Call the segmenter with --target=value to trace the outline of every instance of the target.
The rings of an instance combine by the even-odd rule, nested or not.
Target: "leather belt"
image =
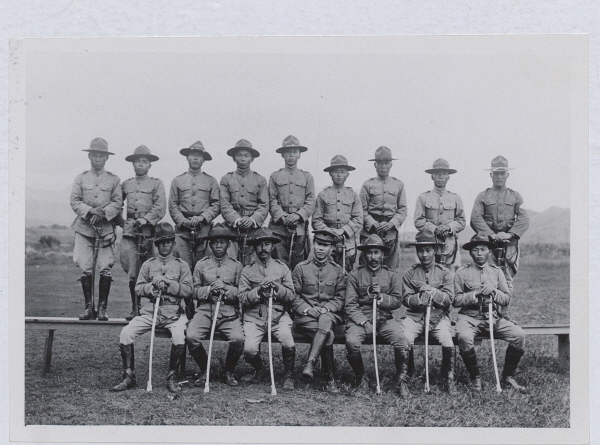
[[[181,211],[182,215],[186,218],[192,218],[192,217],[201,215],[202,211],[198,212],[187,212]]]
[[[380,222],[386,222],[390,221],[393,217],[394,216],[386,217],[388,216],[379,215],[369,214],[375,221]]]

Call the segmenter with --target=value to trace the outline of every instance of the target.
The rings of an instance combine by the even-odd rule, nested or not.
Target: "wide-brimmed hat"
[[[208,161],[212,160],[212,156],[206,151],[201,141],[197,141],[189,147],[188,148],[184,148],[180,150],[180,154],[187,157],[191,152],[196,151],[202,153],[203,156],[206,161]]]
[[[161,222],[156,225],[154,244],[156,245],[162,241],[168,240],[175,239],[175,231],[173,227],[170,223],[166,222]]]
[[[417,233],[415,238],[415,242],[407,243],[407,246],[434,246],[442,244],[436,237],[433,231],[427,229]]]
[[[208,235],[203,239],[209,240],[222,239],[233,240],[237,239],[237,236],[221,223],[218,223],[211,227]]]
[[[468,250],[469,250],[478,245],[485,245],[491,249],[495,247],[494,243],[490,242],[488,237],[484,235],[476,234],[471,238],[471,240],[463,245],[463,249]]]
[[[313,239],[320,242],[329,244],[333,244],[335,240],[335,234],[330,231],[330,230],[324,229],[322,229],[313,231],[314,238]]]
[[[366,239],[364,243],[356,247],[361,251],[365,251],[372,248],[377,248],[382,250],[386,252],[390,250],[385,244],[381,238],[376,234],[372,234]]]
[[[235,147],[231,148],[227,151],[227,155],[234,157],[239,150],[245,150],[249,151],[252,157],[256,158],[260,156],[260,154],[257,150],[253,148],[251,142],[245,139],[240,139],[235,145]]]
[[[262,227],[259,229],[247,239],[247,245],[256,245],[263,241],[268,240],[275,244],[280,242],[281,240],[273,235],[272,231],[266,227]]]
[[[388,161],[397,160],[396,158],[392,158],[392,153],[390,149],[385,146],[381,146],[376,150],[374,159],[369,159],[369,161]]]
[[[152,155],[149,149],[144,145],[141,145],[135,149],[133,154],[126,157],[125,160],[129,162],[134,162],[137,158],[142,157],[146,157],[151,162],[158,161],[159,159],[156,155]]]
[[[347,158],[342,155],[336,155],[332,158],[330,166],[325,168],[324,170],[325,172],[329,172],[336,169],[337,168],[344,168],[349,171],[355,170],[355,167],[348,165],[348,163]]]
[[[492,172],[497,171],[508,171],[513,169],[515,168],[509,168],[508,165],[508,160],[502,156],[496,156],[491,162],[491,168],[489,169],[484,169]]]
[[[300,145],[299,139],[292,135],[290,135],[285,138],[281,147],[277,149],[276,150],[277,153],[282,153],[286,150],[290,149],[295,148],[299,149],[300,152],[304,152],[308,150],[309,149],[305,146]]]
[[[114,153],[108,151],[108,144],[106,140],[98,137],[98,138],[93,139],[90,144],[90,148],[82,150],[82,151],[87,152],[94,152],[103,153],[109,155],[114,155]]]
[[[430,169],[425,170],[426,173],[432,174],[438,171],[444,171],[449,173],[447,174],[453,174],[457,172],[457,170],[449,168],[449,162],[444,159],[440,158],[433,162],[433,167]]]

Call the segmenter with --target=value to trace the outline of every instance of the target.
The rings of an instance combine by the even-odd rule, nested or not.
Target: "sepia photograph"
[[[139,430],[151,441],[197,441],[199,436],[174,427],[197,427],[204,441],[284,442],[377,442],[433,441],[472,443],[564,441],[588,419],[588,300],[587,279],[588,45],[584,35],[516,35],[506,36],[269,37],[29,39],[11,40],[10,106],[10,325],[15,333],[11,342],[11,437],[32,441],[85,440],[91,430],[105,442],[134,440]],[[282,427],[301,427],[302,439]],[[485,431],[503,430],[493,439]]]

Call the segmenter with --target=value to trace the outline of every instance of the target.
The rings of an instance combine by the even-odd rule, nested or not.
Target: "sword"
[[[426,375],[425,390],[426,394],[430,392],[429,377],[429,368],[428,351],[429,333],[430,327],[431,303],[429,303],[426,308],[425,323],[425,371]]]
[[[160,301],[162,297],[162,291],[156,297],[154,305],[154,311],[151,332],[150,350],[149,361],[149,368],[147,388],[146,391],[151,392],[152,390],[152,374],[153,352],[155,334],[155,330],[158,312],[158,310],[160,305]]]
[[[242,263],[242,265],[245,265],[244,261],[245,257],[245,251],[246,249],[248,232],[246,231],[241,231],[239,227],[238,228],[238,242],[239,246],[238,253],[238,261]]]
[[[94,240],[93,255],[92,279],[91,294],[91,315],[90,319],[93,320],[97,318],[97,312],[95,306],[95,282],[97,261],[100,245],[100,241],[102,234],[102,230],[101,226],[93,226],[95,230]]]
[[[275,384],[274,372],[273,368],[272,345],[271,337],[272,331],[272,305],[274,290],[270,287],[268,297],[268,341],[269,363],[271,383],[271,395],[277,395]]]
[[[206,393],[210,391],[209,384],[210,369],[212,352],[213,341],[220,305],[224,293],[221,289],[219,292],[213,319],[212,324],[210,335],[208,356],[207,363],[206,377],[205,384],[204,392]]]
[[[373,295],[370,290],[371,287],[367,288],[367,293],[373,300],[373,307],[372,311],[373,315],[373,331],[372,335],[373,351],[375,371],[376,381],[376,390],[377,394],[381,394],[380,381],[379,379],[378,368],[377,352],[376,335],[377,330],[376,323],[376,307],[377,299],[373,297]]]

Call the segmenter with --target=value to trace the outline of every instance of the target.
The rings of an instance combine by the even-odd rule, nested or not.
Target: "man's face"
[[[375,161],[375,166],[377,174],[381,177],[385,177],[389,176],[390,171],[393,164],[392,161]]]
[[[378,248],[371,248],[366,251],[367,265],[372,269],[377,269],[382,262],[383,258],[383,251]]]
[[[339,167],[334,169],[329,172],[332,179],[334,185],[339,187],[340,186],[344,185],[345,182],[349,175],[349,173],[347,169],[342,167]]]
[[[143,176],[147,175],[150,168],[151,168],[151,164],[148,158],[144,156],[139,156],[141,157],[137,157],[133,162],[133,165],[136,176]]]
[[[332,250],[332,244],[324,242],[315,239],[313,248],[315,257],[318,261],[323,261],[328,258]]]
[[[96,170],[100,170],[104,167],[109,155],[104,153],[94,152],[90,152],[88,155],[89,158],[91,163],[91,167]]]
[[[264,262],[271,256],[271,252],[273,247],[273,242],[268,240],[264,240],[259,242],[256,246],[256,253],[258,258],[263,262]]]
[[[281,154],[284,159],[285,163],[286,166],[291,168],[296,166],[299,159],[300,159],[301,155],[300,149],[296,148],[290,148],[288,149],[287,149]]]
[[[214,258],[222,258],[226,255],[229,242],[226,238],[218,238],[210,240],[209,244],[213,254]]]
[[[488,259],[490,255],[490,249],[485,245],[477,245],[470,249],[470,254],[473,260],[477,265],[482,266],[487,263]]]
[[[172,251],[174,246],[174,239],[166,239],[168,240],[163,240],[157,243],[158,253],[159,251],[160,256],[165,257],[171,254]]]
[[[416,246],[416,250],[419,260],[423,266],[427,267],[431,266],[434,262],[435,258],[435,248],[432,246]]]
[[[249,151],[241,149],[241,150],[236,151],[238,152],[234,155],[234,161],[235,161],[238,168],[242,170],[248,169],[251,163],[252,163],[254,159]]]
[[[492,177],[493,185],[496,187],[504,187],[509,174],[507,171],[494,171],[490,173],[491,179]]]
[[[187,157],[188,162],[189,166],[192,170],[199,170],[202,166],[204,162],[204,157],[202,153],[196,151],[192,151]]]
[[[431,176],[433,180],[435,187],[442,189],[445,188],[450,176],[448,172],[439,170],[440,171],[435,171]]]

